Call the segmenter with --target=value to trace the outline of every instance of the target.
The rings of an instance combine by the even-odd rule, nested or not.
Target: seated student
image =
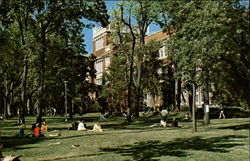
[[[173,118],[172,128],[173,127],[178,127],[178,120],[177,122],[176,118]]]
[[[163,109],[161,112],[161,114],[162,120],[167,121],[168,113],[167,109]]]
[[[79,122],[77,130],[80,131],[87,131],[86,126],[86,124],[85,124],[83,119],[80,119],[80,124]]]
[[[189,113],[186,113],[184,118],[182,118],[183,121],[187,121],[191,118],[190,117]]]
[[[36,127],[34,129],[34,136],[37,137],[41,136],[41,129],[38,122],[37,124],[36,122]]]
[[[45,119],[42,120],[41,132],[47,132],[48,130],[48,126],[45,121]]]
[[[93,131],[98,132],[102,132],[103,130],[101,128],[101,124],[98,122],[94,124]]]
[[[24,137],[25,136],[24,131],[26,127],[25,128],[25,124],[21,124],[20,127],[19,131],[19,135],[17,136],[22,137]]]
[[[68,130],[77,130],[78,126],[78,122],[76,121],[74,122],[70,125],[68,126]]]
[[[167,127],[167,122],[165,120],[161,120],[160,122],[160,126],[165,127]]]

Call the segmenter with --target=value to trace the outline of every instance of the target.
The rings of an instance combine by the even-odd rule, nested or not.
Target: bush
[[[189,111],[189,106],[185,105],[183,105],[180,107],[180,111]]]
[[[96,112],[100,111],[101,108],[99,104],[97,103],[93,103],[95,104],[90,104],[90,105],[86,110],[86,112]]]

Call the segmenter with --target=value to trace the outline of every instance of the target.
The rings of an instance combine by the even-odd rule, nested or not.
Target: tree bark
[[[204,120],[203,118],[204,122],[204,125],[208,125],[210,124],[209,113],[209,80],[207,75],[205,86],[204,95],[204,105],[205,103],[204,110]]]
[[[20,122],[25,123],[25,115],[27,107],[26,90],[27,74],[28,66],[27,68],[28,64],[27,61],[27,57],[25,54],[24,61],[23,77],[22,80],[22,107],[20,107],[19,123]]]
[[[196,109],[196,103],[195,105],[196,99],[196,88],[194,83],[193,85],[193,97],[192,112],[192,117],[193,123],[192,121],[193,127],[193,132],[196,132],[197,130],[196,113],[195,115],[196,111],[195,107]]]
[[[177,93],[176,97],[177,107],[178,111],[180,111],[181,97],[181,83],[182,83],[181,79],[178,79],[177,82]]]
[[[45,66],[45,61],[46,45],[46,30],[43,25],[43,23],[41,23],[41,41],[40,41],[42,48],[40,54],[39,52],[40,64],[39,80],[38,95],[38,108],[37,121],[40,121],[37,123],[41,123],[42,121],[42,111],[44,104],[44,92],[43,94],[44,82]]]
[[[191,115],[192,113],[193,109],[192,111],[193,103],[193,97],[192,88],[190,87],[188,87],[188,100],[190,112]],[[191,88],[191,89],[190,90],[190,88]]]
[[[12,108],[14,99],[13,88],[13,84],[14,84],[12,80],[10,84],[9,95],[8,94],[9,98],[7,102],[7,110],[8,116],[12,116]]]

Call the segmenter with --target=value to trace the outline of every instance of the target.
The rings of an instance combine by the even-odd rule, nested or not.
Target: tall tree
[[[249,62],[248,57],[245,52],[249,43],[249,39],[245,37],[248,33],[246,27],[249,22],[247,19],[249,16],[249,11],[246,11],[239,1],[189,1],[181,3],[175,2],[163,3],[165,17],[167,16],[164,27],[174,26],[175,34],[170,38],[169,47],[173,57],[176,61],[177,65],[177,69],[175,71],[175,75],[180,75],[185,82],[194,82],[203,88],[205,99],[205,104],[209,104],[209,93],[212,90],[211,83],[217,84],[216,87],[222,87],[228,89],[231,94],[235,95],[234,92],[242,93],[237,95],[238,99],[247,102],[246,91],[242,84],[246,87],[248,84],[249,80],[247,76],[249,73],[249,67],[244,63]],[[237,72],[233,72],[234,68]],[[244,44],[243,41],[238,41],[244,39]],[[236,82],[241,82],[240,84]]]
[[[116,17],[116,20],[128,28],[126,30],[131,36],[131,44],[130,48],[131,48],[129,55],[129,62],[130,66],[129,68],[130,72],[128,90],[128,99],[129,109],[131,109],[134,116],[139,117],[139,107],[141,106],[142,94],[142,89],[141,84],[144,56],[145,37],[149,26],[152,23],[157,19],[159,14],[157,9],[160,5],[156,2],[148,1],[142,1],[138,0],[136,1],[132,1],[124,2],[124,1],[120,3],[120,9]],[[133,104],[133,108],[130,107],[132,95],[132,86],[134,86],[135,101]],[[139,48],[138,52],[135,51],[137,45]]]
[[[64,45],[64,51],[72,52],[80,54],[84,54],[83,36],[81,32],[85,26],[81,20],[84,18],[94,21],[100,22],[105,27],[108,23],[108,17],[105,4],[102,0],[97,0],[89,2],[83,1],[52,1],[48,0],[42,1],[33,1],[28,0],[24,1],[1,1],[0,5],[1,9],[1,29],[5,30],[11,23],[18,23],[22,49],[28,43],[27,40],[32,36],[34,41],[32,45],[30,41],[29,47],[36,44],[36,48],[32,52],[38,56],[29,59],[39,59],[35,62],[38,64],[38,80],[36,85],[34,81],[33,89],[37,84],[37,89],[36,93],[38,101],[38,120],[41,121],[42,112],[45,95],[44,87],[46,72],[46,64],[47,58],[50,52],[54,52],[49,45],[54,41],[52,37],[56,35],[61,36],[62,39],[67,40]],[[23,88],[23,100],[24,102],[27,74],[27,65],[26,63],[27,57],[23,57],[24,63],[23,71],[24,71],[22,84]],[[75,54],[75,58],[80,61],[83,59],[78,57]],[[25,33],[28,30],[31,35],[26,36]],[[52,54],[58,54],[57,52]]]

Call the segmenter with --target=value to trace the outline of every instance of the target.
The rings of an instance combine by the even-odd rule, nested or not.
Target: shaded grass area
[[[120,147],[112,148],[103,148],[100,150],[107,152],[113,152],[118,153],[122,155],[125,155],[132,156],[134,160],[141,161],[151,161],[155,160],[154,157],[166,156],[185,157],[189,155],[185,150],[193,150],[206,151],[224,153],[228,153],[230,149],[228,149],[237,146],[241,146],[245,144],[233,143],[227,143],[229,142],[236,138],[245,138],[248,136],[234,135],[227,135],[221,137],[203,138],[199,136],[197,136],[189,138],[177,138],[172,141],[167,142],[163,142],[158,140],[152,140],[144,142],[136,142],[135,144],[131,145],[124,145]]]
[[[134,120],[130,123],[126,122],[126,118],[122,117],[112,117],[102,121],[102,127],[105,131],[101,133],[97,133],[90,131],[70,131],[66,129],[71,123],[82,118],[86,121],[88,129],[91,129],[95,122],[99,121],[99,114],[88,114],[82,117],[77,117],[66,123],[63,117],[45,117],[50,131],[40,138],[28,137],[20,138],[15,136],[18,131],[19,126],[13,126],[17,121],[17,119],[7,120],[1,121],[0,134],[1,138],[0,142],[4,144],[3,155],[24,155],[21,159],[26,161],[41,160],[45,161],[54,160],[105,161],[134,160],[139,161],[174,160],[222,160],[247,160],[249,155],[249,119],[245,118],[219,120],[217,119],[211,120],[211,125],[207,126],[202,126],[202,120],[198,120],[198,133],[192,133],[192,122],[186,121],[178,121],[183,128],[174,128],[170,127],[166,128],[158,127],[150,128],[150,125],[159,123],[160,117],[158,116],[142,117]],[[25,130],[25,134],[31,134],[31,125],[35,119],[34,117],[28,117],[26,123],[27,130]],[[57,137],[48,137],[49,134],[54,134],[59,132],[61,135]],[[178,118],[178,114],[174,114],[169,119],[169,125],[173,116]],[[77,148],[72,148],[73,143],[80,146]],[[53,145],[53,143],[61,143]]]
[[[250,127],[250,123],[246,124],[244,124],[231,126],[221,127],[217,129],[226,129],[239,130],[248,129],[249,131]]]

